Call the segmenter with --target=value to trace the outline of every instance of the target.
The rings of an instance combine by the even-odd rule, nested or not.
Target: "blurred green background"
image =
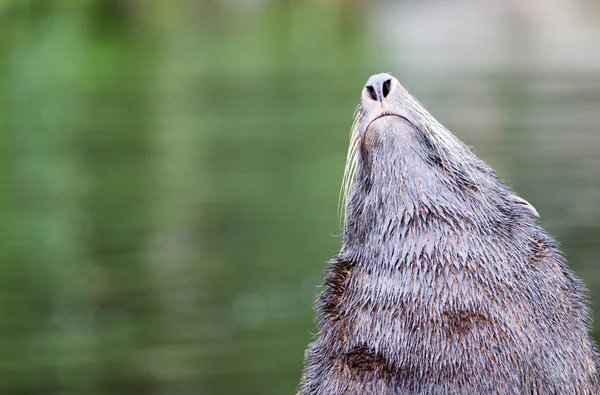
[[[600,5],[593,0],[497,1],[226,0],[220,1],[166,0],[0,0],[0,394],[293,394],[301,374],[304,350],[314,331],[312,305],[327,262],[339,246],[337,202],[352,115],[365,80],[373,73],[391,71],[438,119],[474,148],[519,193],[539,210],[542,222],[561,242],[574,269],[588,284],[596,315],[595,336],[600,335],[600,65]]]

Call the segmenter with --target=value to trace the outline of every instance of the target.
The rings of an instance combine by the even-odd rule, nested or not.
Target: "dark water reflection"
[[[358,2],[250,3],[237,2],[123,6],[129,2],[89,1],[78,8],[51,1],[55,6],[0,6],[0,93],[2,226],[0,288],[0,394],[292,394],[300,375],[303,353],[313,327],[312,305],[327,260],[339,246],[338,194],[351,118],[363,83],[372,72],[393,71],[443,123],[476,149],[517,192],[535,205],[548,229],[562,242],[572,266],[589,286],[597,316],[600,293],[600,209],[600,61],[592,50],[600,37],[600,20],[587,15],[584,24],[555,19],[580,3],[557,2],[543,9],[491,6],[478,18],[479,6],[457,1],[451,10],[436,2],[379,3],[379,9]]]

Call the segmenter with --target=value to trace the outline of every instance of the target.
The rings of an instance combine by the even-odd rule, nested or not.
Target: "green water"
[[[597,264],[600,253],[600,137],[596,126],[600,120],[600,72],[468,63],[447,72],[420,70],[419,58],[405,56],[401,46],[391,57],[372,27],[380,15],[360,2],[242,2],[24,1],[0,1],[0,310],[0,394],[292,394],[301,374],[303,353],[313,330],[312,304],[327,261],[339,246],[338,194],[353,111],[368,75],[392,70],[439,119],[469,143],[524,197],[536,205],[545,226],[561,240],[572,266],[590,287],[595,311],[600,293],[600,275]],[[518,47],[505,50],[508,58],[524,54]],[[419,37],[403,40],[419,48]]]

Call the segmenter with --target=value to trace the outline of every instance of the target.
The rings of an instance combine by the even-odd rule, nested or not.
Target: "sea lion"
[[[389,73],[371,76],[364,87],[352,130],[344,181],[344,226],[341,251],[330,263],[323,290],[316,302],[318,334],[308,349],[299,394],[593,394],[600,393],[598,350],[590,335],[591,318],[584,285],[567,266],[556,241],[535,222],[539,214],[532,205],[512,192],[479,157],[431,116],[419,102]]]

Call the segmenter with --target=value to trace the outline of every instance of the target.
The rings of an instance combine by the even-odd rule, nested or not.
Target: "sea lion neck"
[[[434,151],[428,137],[420,131],[409,121],[400,116],[387,116],[373,121],[364,133],[352,190],[347,205],[344,235],[344,242],[348,247],[355,244],[370,244],[369,238],[385,238],[399,227],[423,222],[423,227],[436,225],[432,221],[453,221],[457,227],[463,222],[478,222],[480,217],[477,207],[485,203],[481,194],[469,188],[461,188],[453,179],[453,174],[443,171],[433,155]],[[376,243],[381,250],[387,248],[387,244]]]

